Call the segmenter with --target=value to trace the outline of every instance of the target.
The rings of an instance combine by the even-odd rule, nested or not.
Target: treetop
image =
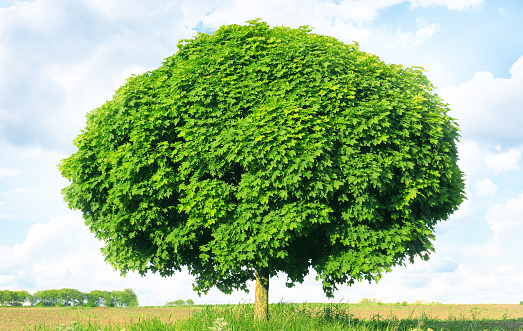
[[[131,77],[115,94],[112,99],[88,114],[86,128],[74,141],[79,150],[60,164],[60,171],[72,183],[62,191],[71,208],[81,210],[91,231],[106,244],[103,251],[107,261],[124,273],[135,270],[143,274],[150,270],[168,276],[185,266],[195,278],[195,290],[205,292],[214,286],[227,293],[235,289],[247,290],[245,281],[254,279],[256,268],[269,267],[272,276],[279,272],[287,274],[289,286],[302,281],[312,267],[322,281],[325,292],[330,296],[338,284],[381,278],[382,273],[417,256],[426,259],[433,248],[434,226],[457,209],[464,197],[463,175],[457,165],[458,125],[448,114],[448,106],[436,95],[422,68],[383,63],[376,55],[360,51],[357,43],[346,44],[334,38],[311,33],[311,28],[270,27],[266,22],[254,20],[245,25],[226,25],[211,34],[200,33],[193,38],[180,41],[177,53],[167,58],[158,69]]]

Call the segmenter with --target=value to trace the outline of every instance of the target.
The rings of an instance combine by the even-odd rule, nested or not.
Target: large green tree
[[[420,69],[384,63],[377,56],[360,51],[357,44],[346,44],[331,37],[313,34],[309,28],[271,27],[256,19],[245,26],[235,25],[223,26],[212,34],[199,33],[194,39],[180,41],[177,53],[166,59],[158,69],[128,79],[111,100],[87,114],[87,126],[75,140],[78,151],[60,163],[61,174],[72,182],[62,191],[70,208],[82,210],[86,223],[97,238],[106,242],[102,250],[106,260],[124,274],[129,271],[156,272],[168,277],[185,266],[195,278],[194,289],[201,293],[215,287],[226,293],[236,289],[248,290],[246,282],[256,279],[256,316],[267,316],[269,278],[279,272],[287,274],[289,286],[302,282],[311,269],[315,270],[326,294],[331,297],[337,285],[363,280],[377,280],[394,265],[402,265],[418,256],[426,260],[433,249],[434,226],[455,211],[464,198],[463,174],[457,166],[458,127]]]

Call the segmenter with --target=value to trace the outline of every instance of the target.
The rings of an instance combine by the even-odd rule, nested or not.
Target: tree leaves
[[[59,165],[63,175],[72,183],[62,191],[71,208],[81,210],[91,231],[106,243],[103,250],[106,260],[123,273],[134,269],[143,274],[151,270],[167,277],[185,265],[196,278],[194,288],[204,293],[214,286],[225,292],[235,289],[246,290],[245,281],[254,279],[256,267],[269,267],[271,275],[281,272],[287,274],[289,285],[303,281],[311,266],[316,270],[327,294],[331,295],[337,284],[381,278],[383,272],[416,256],[426,258],[432,249],[433,229],[437,221],[447,219],[463,200],[463,174],[456,165],[458,130],[454,120],[447,115],[448,108],[432,90],[421,69],[383,63],[377,56],[360,51],[357,44],[347,45],[331,37],[312,34],[308,28],[271,27],[256,19],[245,26],[235,25],[224,26],[211,35],[199,33],[194,39],[180,41],[178,52],[165,60],[160,68],[131,78],[116,93],[113,99],[88,114],[86,128],[75,141],[78,151]]]

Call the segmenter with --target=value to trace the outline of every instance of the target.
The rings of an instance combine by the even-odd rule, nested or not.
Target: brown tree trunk
[[[256,321],[268,321],[268,302],[269,280],[269,267],[264,267],[262,268],[256,268],[256,277],[255,300],[254,317]]]

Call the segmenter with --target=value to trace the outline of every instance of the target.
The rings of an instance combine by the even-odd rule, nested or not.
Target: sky
[[[73,141],[85,126],[85,114],[108,101],[129,76],[158,68],[163,59],[175,53],[179,39],[193,38],[198,32],[212,33],[222,25],[243,24],[248,20],[260,18],[272,26],[313,26],[314,33],[332,36],[346,43],[357,41],[362,51],[378,55],[384,62],[423,67],[460,126],[459,165],[465,173],[467,199],[456,213],[436,227],[435,251],[429,260],[394,268],[378,283],[358,283],[352,286],[340,286],[333,301],[354,303],[363,298],[374,298],[387,302],[437,301],[443,303],[519,303],[523,298],[523,183],[521,155],[523,151],[523,32],[523,3],[518,0],[337,0],[36,0],[32,1],[0,0],[0,289],[36,291],[45,289],[74,288],[80,291],[134,289],[142,305],[164,305],[167,301],[192,298],[197,304],[254,302],[254,293],[235,292],[229,296],[212,289],[207,296],[198,297],[192,290],[192,278],[185,270],[167,279],[153,274],[144,277],[131,273],[124,278],[105,262],[99,250],[102,245],[84,224],[80,212],[67,209],[60,192],[69,183],[58,173],[57,164],[76,151]],[[269,298],[270,302],[329,302],[312,273],[302,284],[290,289],[285,288],[285,276],[271,279]]]

